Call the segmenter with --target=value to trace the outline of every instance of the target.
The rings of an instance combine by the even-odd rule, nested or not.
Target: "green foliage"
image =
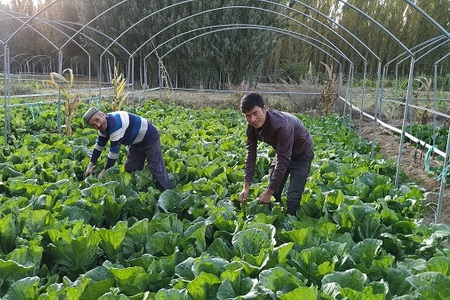
[[[429,22],[416,10],[398,1],[368,1],[355,0],[350,3],[355,9],[338,1],[263,1],[243,0],[230,2],[225,5],[223,1],[130,1],[118,2],[107,0],[97,2],[76,0],[64,5],[59,3],[46,7],[41,17],[50,20],[59,20],[73,24],[67,31],[77,29],[77,24],[94,26],[91,31],[83,33],[83,49],[89,52],[82,56],[78,51],[69,51],[67,60],[87,68],[91,57],[98,57],[103,51],[97,43],[108,45],[112,42],[105,37],[119,38],[120,44],[112,45],[106,50],[121,64],[129,63],[129,53],[123,50],[136,51],[133,55],[134,61],[143,61],[145,56],[155,49],[160,54],[169,53],[163,61],[170,74],[176,75],[178,87],[204,86],[221,88],[225,85],[254,84],[262,70],[275,70],[285,61],[296,63],[300,55],[318,71],[320,62],[327,54],[333,56],[335,50],[345,55],[345,61],[355,63],[355,74],[362,74],[367,61],[369,73],[376,74],[376,67],[380,57],[384,62],[404,52],[404,44],[410,49],[441,34],[433,23]],[[66,34],[56,34],[51,27],[42,26],[39,31],[49,42],[36,42],[36,32],[29,28],[21,28],[7,44],[17,57],[12,56],[16,69],[43,68],[39,65],[49,64],[54,57],[43,58],[43,53],[51,56],[55,51],[55,45],[64,45],[67,39]],[[417,1],[417,5],[445,29],[448,22],[446,10],[448,2],[444,0]],[[46,3],[23,0],[10,2],[11,9],[18,13],[31,16],[44,7]],[[433,53],[418,60],[415,67],[424,72],[430,73],[436,57],[444,57],[449,52],[442,45],[433,49]],[[151,55],[148,79],[152,87],[158,84],[158,59]],[[335,35],[329,20],[334,20],[350,31],[340,38]],[[353,48],[357,43],[350,33],[354,35],[376,55],[360,53]],[[17,28],[7,20],[2,22],[2,36],[10,36]],[[401,76],[407,75],[408,61],[403,61],[398,65]],[[450,86],[447,75],[442,75],[441,86],[448,91]],[[439,64],[439,71],[448,70],[449,61],[445,60]],[[386,30],[396,37],[404,38],[400,44],[389,38]],[[237,28],[236,24],[257,26],[262,28]],[[135,67],[136,78],[144,72]],[[382,24],[371,22],[365,14]],[[270,71],[267,77],[275,78]],[[345,69],[349,63],[343,63]],[[294,81],[299,79],[291,76]],[[90,23],[95,18],[95,24]]]
[[[354,85],[356,87],[361,87],[365,86],[367,88],[375,89],[376,87],[376,82],[374,80],[370,79],[366,79],[365,81],[363,80],[356,81]],[[385,87],[388,87],[389,85],[388,83],[387,86],[385,82]],[[388,81],[387,79],[386,81]]]
[[[298,114],[313,134],[316,154],[297,217],[286,215],[284,203],[259,204],[257,197],[267,184],[267,169],[273,156],[272,150],[264,144],[259,145],[258,182],[251,186],[249,203],[241,204],[237,196],[242,188],[245,159],[245,120],[236,111],[211,109],[197,110],[167,105],[156,101],[149,101],[135,111],[151,120],[161,131],[161,143],[167,167],[174,184],[174,189],[160,192],[146,169],[129,175],[118,164],[100,179],[81,177],[97,133],[80,125],[81,117],[74,118],[74,135],[72,139],[58,134],[21,134],[13,147],[4,144],[0,149],[0,296],[4,298],[89,299],[115,298],[194,299],[293,299],[341,298],[376,299],[417,296],[438,299],[447,293],[449,265],[447,244],[450,236],[450,229],[441,223],[427,226],[421,222],[424,212],[423,195],[419,188],[404,181],[398,190],[391,184],[394,174],[391,162],[383,159],[370,160],[371,144],[348,131],[347,119],[336,116],[313,118]]]
[[[437,83],[440,88],[440,90],[446,91],[450,91],[450,74],[446,73],[448,74],[440,75],[439,75],[437,79]]]
[[[26,95],[39,93],[40,85],[38,82],[32,81],[12,81],[11,80],[9,88],[10,90],[8,94],[12,96],[17,95]],[[6,95],[5,94],[5,90],[4,81],[0,79],[0,96]],[[0,75],[3,77],[3,74]]]
[[[92,268],[97,258],[97,251],[100,240],[98,234],[90,225],[86,225],[80,220],[79,220],[65,228],[61,226],[54,228],[49,228],[46,232],[50,241],[48,245],[50,262],[54,265],[59,267],[59,269],[70,277],[75,277],[85,270]]]
[[[159,85],[159,73],[162,62],[164,68],[164,84],[169,81],[167,75],[177,76],[177,87],[189,87],[202,85],[204,87],[221,88],[225,86],[237,86],[243,83],[254,83],[261,72],[263,63],[271,54],[276,45],[277,35],[272,32],[254,29],[241,29],[217,30],[205,35],[206,31],[202,30],[188,34],[180,28],[206,28],[220,24],[236,24],[236,16],[239,15],[240,23],[267,25],[275,25],[283,22],[277,15],[264,13],[264,9],[275,7],[267,3],[245,0],[233,5],[241,7],[231,8],[232,4],[225,6],[217,1],[193,1],[188,3],[178,2],[174,3],[147,1],[124,2],[112,11],[113,17],[97,18],[96,26],[107,36],[117,37],[119,32],[129,32],[122,36],[120,45],[127,45],[125,49],[143,48],[135,54],[139,60],[149,53],[159,54],[163,60],[159,60],[158,55],[153,55],[147,60],[151,65],[148,76],[151,86]],[[80,23],[85,23],[108,11],[113,4],[109,1],[101,1],[95,4],[83,1],[76,1],[74,5]],[[129,57],[122,49],[110,47],[119,64],[128,64]],[[87,41],[91,54],[100,54],[101,50],[93,44]],[[98,40],[103,40],[104,36],[93,34]],[[194,42],[185,43],[188,35]],[[134,75],[140,76],[137,67]],[[152,28],[152,34],[149,35],[148,28]],[[259,9],[250,9],[244,7],[256,7]],[[210,12],[205,14],[206,9]]]
[[[279,69],[277,70],[276,77],[280,79],[289,83],[299,83],[303,77],[304,79],[308,73],[309,69],[309,65],[307,61],[302,61],[294,62],[286,60],[281,62]]]
[[[407,128],[410,134],[411,134],[432,147],[441,151],[445,152],[447,147],[448,127],[438,127],[431,124],[413,124]],[[435,156],[431,149],[427,148],[421,143],[417,143],[416,147],[427,153],[426,163],[425,170],[440,180],[441,177],[444,176],[448,177],[448,172],[442,168],[442,164],[432,164],[428,157],[432,157],[439,161],[443,161],[443,157],[439,156]]]

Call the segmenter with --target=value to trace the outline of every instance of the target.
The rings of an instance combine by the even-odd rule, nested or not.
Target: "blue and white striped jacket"
[[[137,115],[122,111],[117,111],[106,114],[107,128],[105,131],[99,131],[96,143],[91,158],[91,162],[95,165],[101,153],[110,139],[110,151],[108,155],[108,159],[104,169],[112,167],[118,158],[121,145],[136,145],[138,144],[143,147],[154,142],[158,139],[158,132],[151,122],[148,121],[144,118]]]

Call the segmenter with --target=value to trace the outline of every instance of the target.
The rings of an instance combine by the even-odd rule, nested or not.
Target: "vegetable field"
[[[335,116],[313,118],[299,115],[314,136],[316,154],[297,217],[286,215],[282,204],[258,205],[256,197],[267,185],[267,170],[274,151],[260,143],[255,182],[251,189],[250,202],[241,206],[237,197],[242,188],[245,153],[245,119],[236,110],[191,109],[149,100],[144,106],[130,110],[148,118],[160,130],[164,159],[176,188],[160,193],[147,170],[129,174],[124,172],[125,148],[118,161],[101,179],[82,177],[96,138],[96,131],[82,124],[83,105],[75,114],[72,138],[55,132],[57,114],[54,106],[41,106],[39,110],[23,107],[10,111],[13,133],[8,141],[2,141],[0,155],[0,296],[5,299],[334,299],[447,299],[450,294],[450,229],[444,224],[427,225],[421,220],[429,210],[420,187],[404,180],[399,188],[394,188],[395,162],[383,159],[380,155],[370,160],[371,144],[348,131],[347,119]],[[102,168],[107,153],[103,153],[96,172]]]

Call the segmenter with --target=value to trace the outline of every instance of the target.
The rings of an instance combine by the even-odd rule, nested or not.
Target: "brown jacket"
[[[275,149],[277,161],[272,178],[269,184],[268,188],[274,191],[278,189],[280,183],[292,159],[307,154],[313,154],[313,141],[309,132],[305,126],[298,118],[291,114],[275,110],[268,110],[264,124],[261,128],[257,129],[250,125],[246,127],[247,143],[247,154],[245,166],[245,173],[244,180],[252,183],[256,161],[257,147],[257,141],[262,141],[270,145]]]

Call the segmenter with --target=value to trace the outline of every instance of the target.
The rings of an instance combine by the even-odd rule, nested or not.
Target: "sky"
[[[5,4],[11,3],[10,2],[10,0],[0,0],[0,3]],[[36,3],[40,0],[34,0],[34,3]]]

